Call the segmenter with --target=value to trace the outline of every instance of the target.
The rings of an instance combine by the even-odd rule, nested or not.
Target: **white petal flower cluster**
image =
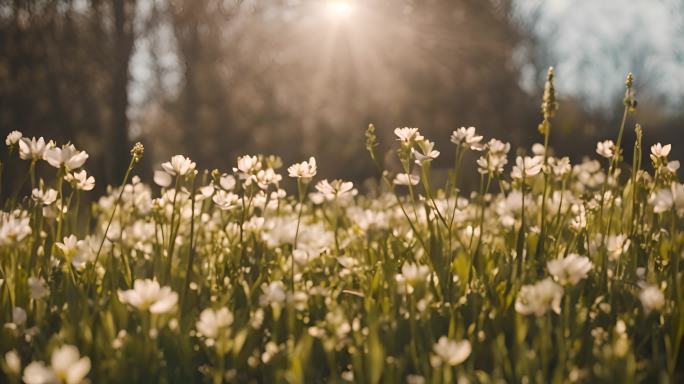
[[[43,362],[32,362],[25,368],[22,380],[28,384],[50,384],[55,383],[76,384],[83,383],[91,368],[91,360],[87,357],[81,357],[77,347],[70,345],[64,345],[52,353],[50,367],[46,366]]]
[[[326,179],[325,179],[318,182],[315,187],[318,192],[327,200],[334,200],[338,198],[343,198],[356,195],[357,191],[355,190],[352,182],[345,181],[337,179],[330,182]]]
[[[206,338],[205,342],[209,346],[214,345],[217,339],[222,338],[226,338],[230,336],[230,327],[233,323],[234,318],[232,313],[225,307],[218,310],[214,310],[210,308],[205,309],[200,313],[200,317],[196,324],[196,328],[199,335]]]
[[[162,168],[168,175],[173,176],[184,176],[189,174],[195,170],[196,165],[197,164],[190,159],[182,155],[173,155],[170,161],[162,163]]]
[[[444,364],[450,366],[456,366],[462,363],[470,356],[472,349],[471,343],[467,340],[456,341],[448,339],[446,336],[442,336],[433,347],[433,355],[430,360],[433,367],[439,367]]]
[[[612,140],[605,140],[607,141],[598,142],[597,145],[596,149],[596,153],[605,158],[609,159],[613,157],[615,153],[615,145]]]
[[[515,304],[515,308],[517,312],[523,315],[529,315],[533,314],[537,316],[541,316],[545,314],[550,310],[558,314],[561,310],[560,305],[564,291],[562,287],[549,278],[548,278],[532,285],[527,285],[523,286],[518,294]]]
[[[67,144],[60,147],[53,146],[45,149],[44,156],[45,160],[51,165],[56,168],[65,167],[66,171],[71,171],[80,168],[90,156],[84,151],[79,151],[71,144]]]
[[[163,287],[155,280],[147,279],[141,280],[142,279],[135,280],[133,289],[118,291],[118,298],[121,303],[130,305],[141,311],[148,311],[154,314],[163,314],[168,313],[174,310],[178,301],[178,294],[174,292],[167,286]]]
[[[664,306],[666,301],[663,292],[655,285],[650,285],[646,284],[648,285],[644,285],[639,294],[639,299],[644,309],[647,314],[653,311],[660,311]]]
[[[454,131],[451,136],[451,142],[457,145],[466,147],[472,150],[479,151],[484,148],[483,143],[482,145],[483,136],[476,134],[476,128],[471,126],[467,128],[465,127],[461,127]]]
[[[575,285],[581,280],[586,278],[589,271],[592,269],[593,265],[589,258],[572,253],[567,256],[568,257],[547,262],[547,267],[551,275],[560,283],[564,285],[566,284]]]
[[[32,231],[30,223],[30,219],[27,212],[23,211],[14,211],[12,212],[0,212],[0,247],[5,246],[14,246],[24,240],[27,236],[31,235]]]
[[[299,179],[305,182],[309,181],[316,175],[317,171],[316,161],[314,157],[310,157],[308,161],[305,161],[291,165],[288,169],[288,173],[290,177]]]

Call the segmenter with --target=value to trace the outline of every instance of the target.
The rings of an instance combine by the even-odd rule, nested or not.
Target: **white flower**
[[[352,182],[347,182],[340,180],[334,180],[330,182],[326,179],[317,183],[315,187],[325,198],[329,200],[333,200],[338,197],[342,198],[348,195],[354,195],[353,184]]]
[[[532,285],[524,285],[518,294],[515,304],[515,310],[522,315],[527,315],[534,314],[537,316],[542,316],[550,309],[559,314],[561,310],[560,303],[564,292],[562,287],[548,278]]]
[[[85,191],[89,191],[93,189],[95,185],[95,178],[92,176],[88,176],[85,170],[80,171],[71,173],[71,172],[66,173],[64,177],[65,180],[73,185],[76,189]]]
[[[48,206],[54,203],[58,196],[58,192],[55,190],[50,188],[43,190],[37,188],[32,190],[32,199],[38,203],[43,205]]]
[[[649,201],[654,207],[653,209],[654,213],[663,213],[671,210],[674,208],[679,216],[684,215],[684,184],[675,183],[671,183],[670,189],[661,189],[655,192],[650,196]]]
[[[211,339],[215,339],[222,335],[232,324],[234,319],[233,314],[225,307],[215,311],[209,307],[200,313],[200,317],[196,324],[197,331],[200,335]]]
[[[219,185],[225,190],[229,191],[233,190],[236,184],[236,180],[234,176],[227,174],[222,174],[219,180]]]
[[[77,348],[71,345],[65,345],[51,353],[51,367],[57,377],[63,382],[67,384],[75,384],[82,383],[91,368],[91,360],[87,357],[81,357]]]
[[[19,354],[14,350],[9,350],[5,355],[5,362],[10,372],[15,375],[19,374],[21,370],[21,360]]]
[[[81,167],[90,156],[84,151],[79,151],[71,144],[66,144],[60,148],[58,147],[51,147],[46,149],[44,155],[45,160],[51,165],[56,168],[59,168],[63,166],[70,171]]]
[[[30,139],[26,138],[22,138],[19,142],[19,150],[20,158],[24,160],[39,160],[44,158],[45,150],[49,147],[53,146],[52,142],[47,145],[43,137],[37,139],[34,137]]]
[[[222,210],[230,210],[236,208],[239,201],[239,196],[231,192],[227,192],[223,190],[218,190],[212,197],[212,201]]]
[[[659,311],[664,307],[665,303],[665,298],[663,293],[657,286],[653,285],[645,285],[639,294],[639,298],[646,313],[650,313],[654,310]]]
[[[48,296],[51,293],[45,281],[42,277],[29,277],[28,282],[30,293],[31,299],[38,300]]]
[[[669,154],[671,150],[671,144],[664,145],[664,147],[661,143],[657,143],[657,144],[651,146],[651,159],[655,162],[657,158],[666,158]]]
[[[442,364],[446,364],[450,366],[455,366],[462,363],[470,356],[472,349],[470,342],[467,340],[457,341],[449,340],[446,336],[442,336],[433,347],[433,352],[434,354],[431,358],[431,363],[435,368],[441,366]]]
[[[286,296],[284,288],[284,284],[280,281],[274,281],[267,285],[262,283],[262,290],[263,292],[259,299],[260,306],[266,306],[272,304],[279,304],[285,302]]]
[[[607,140],[602,142],[598,142],[597,145],[596,150],[597,154],[606,158],[611,158],[614,156],[615,146],[612,140]]]
[[[23,308],[19,307],[15,307],[12,311],[12,321],[15,325],[20,326],[26,325],[25,324],[27,320],[27,314],[25,310]]]
[[[559,159],[551,157],[548,160],[548,161],[553,173],[556,177],[561,178],[567,175],[572,169],[569,158],[565,157]]]
[[[421,149],[418,151],[413,148],[410,150],[416,159],[415,162],[417,165],[422,166],[426,163],[429,163],[440,155],[440,151],[434,150],[434,142],[427,140],[423,140],[418,142],[418,147]]]
[[[149,310],[149,312],[156,314],[162,314],[170,312],[174,309],[178,300],[178,294],[173,292],[169,286],[161,287],[156,280],[146,279],[137,279],[134,283],[134,288],[126,291],[118,290],[118,297],[120,302],[130,305],[140,310]]]
[[[404,294],[411,294],[416,286],[423,283],[427,278],[430,272],[429,268],[425,265],[421,265],[405,262],[402,267],[400,274],[396,274],[395,277],[399,291]]]
[[[154,172],[153,180],[155,184],[163,188],[169,187],[172,184],[173,180],[171,175],[164,171],[158,170]]]
[[[305,161],[291,165],[288,169],[289,176],[295,178],[301,179],[302,181],[307,182],[316,175],[317,171],[316,161],[314,157],[310,157],[308,161],[309,162]]]
[[[279,183],[282,179],[282,176],[274,171],[272,168],[268,168],[265,170],[259,170],[256,174],[251,177],[257,184],[261,189],[266,190],[270,185],[274,185],[277,189]]]
[[[403,128],[395,128],[394,133],[402,143],[407,145],[415,141],[423,140],[423,136],[419,132],[419,128],[413,128],[405,127]]]
[[[547,266],[550,273],[562,284],[568,283],[572,285],[576,284],[581,280],[587,277],[588,272],[592,269],[593,265],[589,259],[589,258],[575,254],[569,254],[568,256],[562,259],[552,260],[547,262]]]
[[[0,246],[11,246],[15,245],[23,240],[33,232],[30,225],[30,219],[22,214],[8,213],[2,212],[0,215]]]
[[[417,175],[411,175],[404,173],[398,173],[395,177],[393,181],[394,185],[416,185],[419,183],[420,179],[421,178]]]
[[[56,242],[55,244],[62,253],[67,260],[71,260],[75,256],[79,249],[84,243],[83,240],[78,240],[73,234],[63,238],[63,242]]]
[[[236,171],[239,171],[245,177],[240,177],[247,180],[248,176],[257,172],[261,169],[261,163],[257,156],[252,156],[247,155],[238,157],[237,163],[237,167]]]
[[[50,384],[59,383],[59,380],[55,374],[53,370],[48,367],[42,362],[31,362],[24,370],[22,380],[27,384]]]
[[[481,142],[483,138],[483,136],[476,135],[476,128],[471,126],[467,128],[465,127],[461,127],[453,132],[451,136],[451,142],[458,145],[462,144],[466,147],[468,147],[472,150],[482,150],[483,146]]]
[[[16,145],[20,140],[23,136],[21,132],[14,130],[16,131],[11,131],[7,136],[5,142],[8,147]]]
[[[521,180],[524,178],[529,178],[534,176],[540,173],[542,166],[542,160],[544,159],[539,156],[530,157],[526,156],[524,158],[519,155],[516,159],[516,165],[513,166],[511,173],[511,177],[514,179]]]
[[[182,155],[174,155],[169,162],[162,163],[161,166],[165,172],[172,176],[184,176],[194,171],[196,166],[195,162],[188,158]]]
[[[618,235],[612,235],[608,237],[606,246],[608,254],[610,260],[614,260],[629,250],[630,240],[626,235],[620,234]]]
[[[510,149],[510,143],[504,143],[496,139],[491,139],[486,146],[487,152],[477,160],[478,170],[479,173],[483,174],[502,173],[505,165],[508,163],[507,154]]]

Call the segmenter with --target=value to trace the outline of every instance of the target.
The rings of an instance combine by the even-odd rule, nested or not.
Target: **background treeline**
[[[90,153],[89,170],[98,178],[98,188],[118,181],[128,163],[130,143],[139,140],[146,144],[145,164],[138,171],[145,175],[175,152],[189,155],[202,168],[230,168],[238,155],[255,152],[280,154],[286,164],[313,155],[319,160],[322,176],[361,180],[375,173],[365,153],[363,134],[368,123],[373,122],[386,145],[395,126],[416,126],[437,143],[443,154],[433,166],[445,167],[453,163],[448,137],[453,128],[475,124],[484,135],[511,141],[514,147],[542,140],[538,133],[540,94],[548,60],[542,45],[512,16],[513,4],[508,0],[367,1],[344,20],[326,13],[324,1],[149,0],[0,0],[0,130],[3,135],[14,129],[63,141],[70,140]],[[560,88],[561,106],[551,141],[556,150],[578,158],[594,150],[597,137],[614,137],[622,110],[621,100],[616,98],[613,109],[589,109],[584,102],[563,96]],[[675,158],[681,157],[683,146],[677,145],[684,112],[660,107],[658,100],[640,100],[638,119],[646,129],[647,141],[666,141],[675,144]],[[521,88],[519,59],[521,46],[533,65],[538,87],[534,92]],[[623,83],[625,73],[614,73],[614,82]],[[637,90],[643,87],[636,72]]]

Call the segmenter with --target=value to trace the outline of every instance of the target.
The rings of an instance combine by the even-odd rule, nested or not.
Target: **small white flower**
[[[646,313],[649,313],[653,311],[659,311],[664,307],[665,303],[665,299],[664,295],[660,289],[655,285],[645,285],[639,294],[639,298]]]
[[[64,179],[71,184],[75,188],[79,190],[88,191],[92,190],[95,185],[95,178],[92,176],[88,176],[85,170],[80,171],[71,173],[71,172],[66,173]]]
[[[548,161],[553,173],[557,178],[561,178],[565,176],[572,170],[572,166],[570,165],[570,161],[568,157],[565,157],[558,159],[551,157],[548,160]]]
[[[35,188],[32,192],[32,199],[38,203],[43,205],[48,206],[52,204],[57,200],[58,194],[56,190],[49,188],[45,190]]]
[[[163,188],[167,188],[168,187],[172,184],[173,180],[172,176],[168,173],[164,171],[158,170],[154,172],[153,180],[155,184]]]
[[[406,127],[402,128],[395,128],[394,133],[402,143],[403,144],[407,145],[413,142],[423,140],[423,136],[419,132],[419,128],[413,128]]]
[[[218,190],[212,197],[212,201],[217,205],[219,209],[224,210],[230,210],[236,208],[239,201],[239,196],[231,192],[227,192],[223,190]]]
[[[23,308],[19,307],[15,307],[12,311],[12,322],[17,326],[22,326],[26,324],[27,318],[27,314],[25,310]]]
[[[13,246],[22,241],[32,233],[29,216],[28,218],[25,213],[10,213],[0,212],[0,246]]]
[[[537,316],[542,316],[550,309],[559,314],[561,310],[560,303],[564,292],[562,287],[548,278],[532,285],[524,285],[518,294],[515,304],[515,310],[522,315],[527,315],[534,314]]]
[[[418,142],[418,146],[420,149],[420,151],[415,150],[415,148],[412,148],[411,151],[415,158],[416,158],[415,163],[420,166],[422,166],[426,163],[428,163],[437,158],[440,154],[440,152],[434,149],[434,142],[427,140],[423,140]]]
[[[220,335],[228,336],[226,333],[234,321],[233,314],[225,307],[215,311],[209,307],[200,313],[200,317],[196,324],[197,331],[200,335],[210,339],[217,339]]]
[[[47,144],[46,143],[43,137],[37,139],[34,137],[30,139],[26,138],[22,138],[19,142],[19,150],[20,158],[24,160],[40,160],[44,158],[45,150],[50,147],[55,146],[51,143]]]
[[[352,182],[347,182],[340,180],[334,180],[330,182],[326,179],[317,183],[315,187],[317,191],[321,193],[325,198],[329,200],[333,200],[338,197],[342,198],[348,195],[354,195],[353,184]]]
[[[46,149],[44,155],[45,160],[51,165],[56,168],[60,168],[63,166],[69,171],[79,168],[85,163],[89,156],[85,151],[80,151],[75,148],[73,144],[66,144],[60,148],[55,146]]]
[[[442,336],[433,347],[433,352],[434,354],[431,358],[431,363],[435,368],[441,366],[442,364],[446,364],[450,366],[455,366],[460,364],[466,360],[470,356],[472,349],[470,342],[467,340],[457,341],[449,340],[446,336]]]
[[[576,284],[581,280],[587,277],[588,272],[592,269],[593,265],[589,259],[589,258],[575,254],[569,254],[568,256],[562,259],[552,260],[547,262],[547,266],[550,273],[562,284],[568,283],[572,285]]]
[[[597,142],[596,153],[603,157],[607,158],[611,158],[614,156],[615,146],[612,140],[608,140],[601,142]]]
[[[83,382],[91,368],[91,360],[87,357],[81,357],[77,347],[70,345],[65,345],[51,353],[51,367],[57,377],[63,382],[67,384],[77,384]]]
[[[37,300],[47,297],[51,293],[45,281],[42,277],[29,277],[28,282],[30,293],[32,299]]]
[[[184,176],[194,171],[196,166],[195,162],[188,158],[182,155],[174,155],[169,162],[162,163],[161,166],[165,172],[172,176]]]
[[[83,240],[78,240],[73,234],[66,237],[64,237],[62,242],[56,242],[55,244],[60,251],[61,251],[63,255],[67,260],[71,260],[77,253],[80,247],[84,244]]]
[[[511,177],[514,179],[521,180],[524,178],[529,178],[539,174],[542,168],[542,160],[544,159],[539,156],[530,157],[526,156],[524,158],[519,155],[516,159],[516,165],[513,166],[511,173]]]
[[[244,156],[238,157],[237,164],[237,171],[244,175],[249,175],[254,174],[261,169],[261,163],[257,156],[244,155]]]
[[[410,294],[414,292],[414,288],[423,283],[427,278],[431,270],[427,266],[407,262],[402,265],[401,273],[394,276],[399,290],[402,294]]]
[[[169,286],[161,287],[156,280],[146,279],[137,279],[134,283],[134,288],[126,291],[118,290],[118,297],[120,302],[130,305],[140,310],[144,311],[149,310],[149,312],[156,314],[162,314],[170,312],[175,308],[178,300],[178,294],[173,292]]]
[[[651,151],[651,158],[667,158],[671,150],[671,144],[664,145],[664,147],[661,143],[657,143],[657,144],[652,145],[650,149]]]
[[[219,180],[219,184],[224,190],[229,191],[233,190],[234,189],[236,184],[236,180],[234,176],[227,174],[222,174]]]
[[[303,180],[301,181],[307,182],[316,175],[317,171],[316,161],[314,157],[310,157],[308,161],[305,161],[291,165],[288,169],[289,176],[293,178],[297,178]]]
[[[23,135],[22,134],[21,132],[14,130],[16,131],[11,131],[7,136],[5,142],[8,147],[16,145],[21,139]]]
[[[471,126],[467,128],[465,127],[461,127],[454,131],[451,136],[451,142],[457,145],[463,145],[470,148],[472,150],[476,150],[478,151],[483,149],[483,146],[481,142],[484,136],[476,135],[476,128]]]
[[[24,370],[22,380],[27,384],[50,384],[59,383],[59,380],[52,369],[48,367],[42,362],[37,362],[33,361]]]
[[[5,355],[5,362],[10,372],[15,375],[19,374],[21,370],[21,360],[19,355],[16,350],[9,350]]]
[[[612,235],[607,238],[607,242],[606,246],[608,254],[610,260],[615,260],[623,254],[627,252],[630,246],[630,239],[626,235],[620,234],[618,235]]]
[[[398,173],[395,177],[393,181],[394,185],[406,185],[404,186],[412,185],[416,185],[420,182],[420,177],[417,175],[402,173]]]
[[[277,189],[279,183],[282,179],[282,176],[274,171],[271,167],[264,170],[259,170],[256,174],[251,177],[256,182],[259,187],[264,190],[268,189],[269,185],[274,185]]]
[[[274,281],[267,285],[262,283],[262,290],[263,292],[259,299],[260,306],[266,306],[272,304],[278,304],[282,303],[286,300],[286,296],[285,292],[284,285],[281,281]]]

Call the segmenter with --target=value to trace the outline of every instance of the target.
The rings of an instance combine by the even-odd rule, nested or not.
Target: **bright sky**
[[[614,104],[616,97],[621,97],[625,73],[632,71],[637,79],[637,88],[647,91],[646,97],[663,97],[666,104],[672,108],[679,108],[684,100],[684,3],[680,0],[515,0],[516,12],[519,18],[530,27],[534,35],[541,40],[550,57],[544,64],[556,67],[558,92],[586,98],[591,106],[601,108]],[[523,72],[526,85],[533,81],[539,85],[542,74],[533,74],[528,66]],[[522,51],[519,58],[522,63],[530,57]]]

